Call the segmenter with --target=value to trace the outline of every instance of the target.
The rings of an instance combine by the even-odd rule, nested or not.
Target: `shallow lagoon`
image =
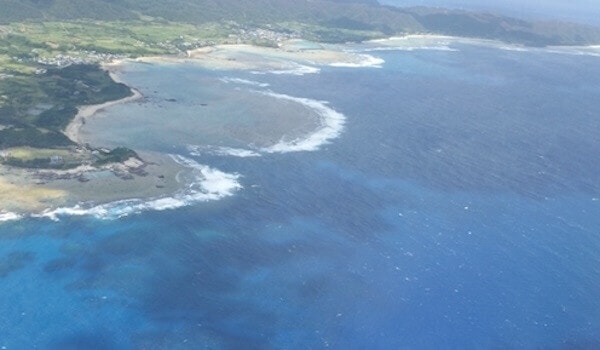
[[[6,267],[0,291],[4,297],[1,305],[2,344],[8,348],[93,349],[240,349],[323,348],[346,349],[491,349],[504,348],[595,349],[600,343],[600,268],[600,192],[599,89],[600,63],[596,57],[504,50],[500,48],[455,44],[454,50],[379,51],[386,63],[382,69],[325,68],[320,74],[296,76],[206,73],[209,80],[226,76],[270,84],[269,89],[285,95],[329,101],[329,106],[347,117],[341,136],[314,152],[268,153],[252,157],[234,157],[216,152],[187,149],[187,141],[168,144],[162,140],[133,140],[150,148],[176,152],[229,173],[239,173],[242,189],[232,196],[171,211],[149,211],[117,220],[65,217],[55,224],[41,218],[16,221],[2,225],[1,263]],[[232,137],[231,148],[249,145]],[[222,88],[235,94],[237,86],[223,83]],[[195,146],[215,145],[202,139],[195,139]]]
[[[84,139],[92,144],[111,146],[126,144],[136,149],[151,150],[167,152],[175,145],[182,146],[199,144],[233,148],[262,148],[274,145],[283,138],[294,139],[310,133],[320,125],[319,115],[304,104],[266,95],[268,87],[252,80],[230,79],[225,74],[212,72],[193,64],[164,64],[126,63],[122,68],[121,78],[143,93],[144,101],[116,106],[89,119],[82,129]]]

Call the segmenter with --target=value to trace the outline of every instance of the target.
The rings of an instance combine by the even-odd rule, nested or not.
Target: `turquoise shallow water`
[[[226,73],[235,77],[270,84],[269,89],[286,95],[329,101],[329,106],[347,116],[341,137],[315,151],[238,158],[206,151],[190,152],[185,141],[167,144],[165,136],[156,146],[230,173],[238,172],[244,188],[231,197],[168,211],[143,213],[116,220],[102,220],[86,217],[62,217],[59,222],[32,218],[0,225],[0,294],[0,345],[10,349],[324,349],[596,349],[600,343],[600,188],[599,94],[600,61],[596,58],[456,45],[457,51],[377,52],[387,62],[382,69],[326,68],[319,74],[298,77]],[[222,89],[246,88],[226,83]]]
[[[126,145],[136,149],[169,152],[174,146],[187,145],[196,145],[236,148],[260,148],[275,145],[283,137],[293,139],[309,132],[319,126],[319,115],[304,104],[265,94],[271,91],[268,84],[228,76],[228,72],[214,72],[193,64],[163,64],[127,63],[121,69],[126,82],[140,90],[144,98],[135,102],[112,107],[87,120],[82,129],[84,141],[112,147]]]

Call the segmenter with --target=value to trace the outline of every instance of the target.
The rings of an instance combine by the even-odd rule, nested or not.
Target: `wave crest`
[[[3,211],[1,212],[0,213],[0,222],[5,222],[18,220],[22,218],[22,215],[16,213]]]
[[[290,62],[291,66],[288,68],[279,69],[271,70],[257,71],[253,71],[250,73],[257,75],[265,74],[282,75],[289,75],[302,76],[308,74],[317,74],[321,72],[321,68],[306,65],[298,64],[299,63]]]
[[[316,112],[320,117],[320,126],[316,131],[303,138],[299,138],[292,140],[287,140],[283,139],[274,145],[260,149],[263,153],[285,153],[303,151],[313,151],[317,150],[323,145],[328,143],[333,139],[338,137],[341,133],[345,124],[346,119],[344,115],[327,106],[327,102],[304,98],[290,96],[273,92],[267,92],[257,91],[257,93],[284,100],[291,101],[302,104]]]
[[[187,147],[191,156],[200,156],[204,152],[212,155],[223,156],[229,156],[242,158],[255,157],[260,157],[261,154],[252,150],[246,149],[226,147],[208,146],[200,146],[190,145]]]
[[[236,173],[230,174],[198,163],[191,159],[178,155],[170,155],[175,162],[193,170],[195,178],[187,187],[172,196],[147,200],[137,199],[129,199],[98,205],[89,205],[81,204],[71,207],[64,207],[47,210],[39,214],[30,215],[34,217],[46,218],[57,221],[63,216],[91,216],[101,219],[115,219],[151,210],[161,211],[180,208],[195,203],[216,200],[231,196],[237,191],[243,188],[238,181],[241,176]]]
[[[225,83],[232,83],[236,84],[253,86],[265,88],[271,86],[267,83],[263,83],[255,81],[244,79],[238,78],[224,77],[219,79],[221,81]]]
[[[330,66],[335,67],[358,68],[382,68],[382,64],[386,62],[381,58],[366,54],[357,55],[359,59],[355,62],[339,62],[331,63]]]

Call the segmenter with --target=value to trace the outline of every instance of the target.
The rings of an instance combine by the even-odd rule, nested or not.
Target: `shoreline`
[[[175,200],[180,207],[190,198],[189,194],[176,198],[180,192],[194,186],[204,187],[203,182],[218,174],[216,182],[226,178],[228,191],[222,193],[210,191],[205,196],[204,189],[193,193],[192,198],[215,199],[229,195],[242,186],[235,181],[236,175],[226,174],[201,165],[175,159],[168,155],[141,153],[143,161],[138,164],[117,163],[100,167],[85,165],[69,170],[43,169],[16,169],[0,166],[0,189],[7,193],[23,193],[13,200],[1,194],[0,222],[64,211],[78,211],[84,207],[105,209],[121,203],[135,202],[137,207],[156,209],[153,205],[142,204],[160,201],[159,207],[165,207],[164,201]],[[353,67],[363,67],[373,56],[347,52],[336,46],[327,47],[319,45],[310,49],[302,49],[302,41],[288,41],[283,48],[270,48],[247,45],[219,45],[203,48],[189,52],[187,56],[161,56],[114,60],[101,63],[101,67],[108,73],[114,82],[125,84],[133,95],[117,100],[109,101],[100,104],[77,106],[77,113],[62,133],[79,146],[85,143],[82,129],[88,119],[97,116],[100,111],[118,105],[140,100],[145,97],[139,90],[124,82],[119,75],[120,68],[129,61],[169,64],[191,63],[204,65],[208,69],[260,71],[267,73],[300,75],[320,72],[319,66],[334,66],[341,63]],[[316,130],[309,130],[307,137],[284,139],[259,149],[261,153],[283,153],[318,149],[320,145],[338,136],[344,123],[344,116],[329,108],[320,101],[264,92],[268,96],[309,108],[315,113]],[[193,175],[199,171],[202,175]]]
[[[133,61],[147,63],[172,64],[187,63],[200,65],[208,69],[217,70],[230,70],[253,71],[260,73],[299,75],[319,73],[322,67],[374,67],[379,68],[383,62],[375,57],[367,54],[352,52],[341,49],[339,45],[316,43],[317,47],[302,47],[303,40],[289,40],[281,43],[278,48],[258,46],[247,44],[225,44],[203,47],[187,51],[184,56],[150,56],[137,58]]]
[[[0,166],[0,188],[4,192],[13,194],[13,200],[7,195],[0,195],[3,205],[0,209],[0,222],[16,220],[20,218],[44,216],[54,218],[61,213],[76,213],[87,207],[88,214],[101,216],[96,210],[105,211],[109,208],[120,207],[127,203],[135,203],[136,208],[156,209],[183,206],[194,201],[218,199],[230,195],[241,187],[235,174],[227,174],[211,168],[164,154],[153,154],[141,153],[141,158],[145,160],[136,164],[129,162],[117,163],[100,167],[85,165],[69,170],[43,169],[19,169]],[[362,55],[320,46],[316,49],[304,50],[296,46],[302,42],[290,42],[286,48],[268,48],[246,45],[220,45],[196,50],[200,56],[218,53],[217,57],[209,57],[209,69],[231,69],[231,64],[237,65],[235,69],[250,71],[256,70],[288,72],[299,75],[308,72],[316,73],[321,70],[317,66],[333,65],[345,62],[357,67],[371,55]],[[308,138],[293,138],[284,143],[283,139],[268,147],[261,147],[260,151],[266,153],[283,153],[299,150],[315,150],[321,144],[338,135],[343,124],[344,116],[325,106],[323,102],[277,94],[264,93],[270,97],[277,98],[309,108],[315,113],[317,129],[309,132]],[[140,91],[124,82],[118,73],[123,64],[131,60],[126,59],[100,63],[108,73],[113,81],[127,85],[133,95],[124,98],[93,105],[77,106],[77,113],[62,133],[79,146],[85,143],[82,129],[87,119],[96,117],[101,110],[118,105],[136,101],[145,98]],[[188,57],[164,56],[139,58],[132,61],[168,64],[193,63],[206,64],[206,61],[189,53]],[[210,189],[207,181],[226,185],[212,185],[216,190]],[[187,192],[193,185],[200,189],[188,194]],[[219,192],[224,187],[227,191]],[[123,207],[118,210],[129,210]]]
[[[361,44],[374,46],[367,50],[367,52],[391,50],[402,50],[406,51],[419,50],[427,50],[460,51],[450,45],[454,44],[463,44],[489,47],[502,50],[521,52],[540,52],[552,54],[600,57],[600,44],[578,45],[559,45],[531,46],[517,43],[513,43],[495,39],[455,36],[432,34],[410,34],[402,36],[392,36],[387,38],[375,39],[362,42]]]
[[[130,158],[124,161],[97,166],[84,163],[72,169],[42,169],[16,168],[0,164],[0,222],[16,220],[20,218],[38,215],[45,211],[59,208],[63,206],[76,206],[83,203],[106,203],[137,198],[159,198],[178,191],[181,187],[177,177],[185,168],[173,161],[166,155],[154,154],[150,152],[140,153],[141,160]],[[86,120],[95,116],[102,110],[114,106],[139,100],[144,98],[140,91],[124,83],[115,71],[122,62],[103,62],[100,67],[106,70],[113,81],[125,84],[133,94],[124,98],[105,102],[100,104],[77,106],[78,112],[62,133],[79,146],[86,144],[80,132]]]
[[[85,123],[86,119],[92,118],[99,112],[104,109],[114,106],[131,102],[143,99],[143,96],[140,91],[124,83],[115,72],[111,70],[110,66],[117,66],[122,63],[102,64],[102,68],[106,70],[113,81],[124,84],[129,88],[133,95],[118,100],[108,101],[102,104],[78,106],[78,112],[71,122],[67,126],[64,131],[64,133],[69,139],[78,144],[82,144],[81,135],[81,129]]]

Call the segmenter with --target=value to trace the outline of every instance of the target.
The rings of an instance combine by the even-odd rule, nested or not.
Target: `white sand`
[[[132,102],[143,98],[143,95],[136,89],[132,89],[133,95],[119,100],[105,102],[101,104],[81,106],[78,109],[78,113],[65,129],[64,134],[75,143],[82,143],[80,136],[80,131],[85,122],[85,120],[93,116],[98,112],[104,109],[120,104]],[[117,82],[121,82],[120,78],[113,72],[109,70],[109,73],[112,79]],[[106,65],[103,67],[114,67],[114,65]]]
[[[293,41],[283,42],[280,48],[262,47],[242,44],[232,45],[220,45],[188,51],[185,57],[145,57],[137,59],[137,61],[151,63],[177,63],[186,62],[199,64],[209,69],[222,70],[278,71],[291,74],[314,73],[319,71],[318,66],[342,65],[365,66],[373,61],[373,56],[343,51],[335,47],[321,46],[315,49],[302,49]]]

